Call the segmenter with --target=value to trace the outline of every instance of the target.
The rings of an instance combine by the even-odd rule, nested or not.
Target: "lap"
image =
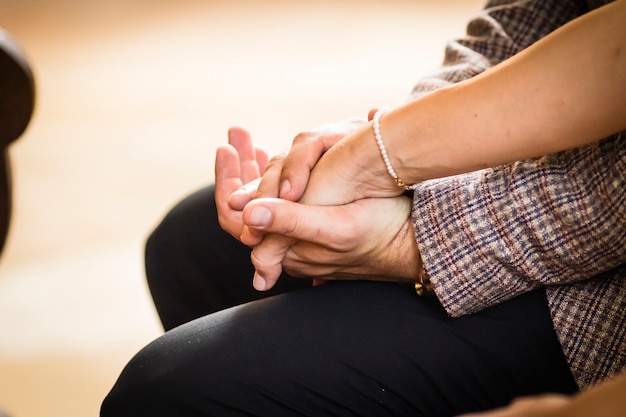
[[[536,291],[473,315],[454,319],[447,316],[435,298],[419,298],[410,289],[393,284],[355,281],[335,283],[276,296],[235,307],[194,320],[167,333],[146,347],[129,363],[103,405],[103,416],[149,415],[153,416],[238,415],[312,415],[373,415],[452,416],[463,412],[500,406],[518,396],[544,392],[571,392],[575,387],[555,336],[543,291]]]

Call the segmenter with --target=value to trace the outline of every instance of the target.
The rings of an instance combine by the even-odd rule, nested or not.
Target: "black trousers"
[[[248,258],[250,251],[222,231],[217,224],[212,189],[206,188],[188,198],[172,210],[150,238],[147,247],[147,275],[157,309],[166,329],[173,328],[139,352],[128,364],[102,405],[101,416],[439,416],[448,416],[505,405],[516,397],[546,392],[572,393],[577,389],[555,336],[543,289],[468,316],[450,319],[435,298],[418,298],[410,288],[391,283],[357,281],[332,283],[311,289],[309,282],[283,277],[271,296],[251,289],[252,268]]]

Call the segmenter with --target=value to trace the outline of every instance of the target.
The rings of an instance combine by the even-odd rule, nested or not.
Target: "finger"
[[[293,201],[299,201],[303,195],[309,181],[310,173],[323,154],[346,136],[359,130],[366,123],[364,119],[353,117],[340,122],[324,125],[310,132],[301,133],[294,138],[291,148],[283,163],[280,181],[280,190],[279,197]]]
[[[237,210],[241,211],[249,201],[250,202],[254,198],[257,192],[258,186],[262,178],[260,177],[242,186],[233,192],[228,198],[228,204],[233,210]]]
[[[271,198],[278,197],[279,193],[279,186],[278,182],[280,177],[280,173],[282,168],[282,161],[285,155],[283,154],[279,154],[270,159],[264,173],[258,186],[255,198]]]
[[[254,288],[260,291],[266,291],[270,289],[274,286],[281,274],[282,270],[282,262],[287,251],[294,240],[282,236],[274,235],[266,235],[263,241],[260,245],[254,247],[251,254],[251,259],[256,271],[253,282]]]
[[[323,139],[319,135],[303,134],[299,134],[295,139],[289,152],[283,161],[282,165],[281,174],[279,178],[279,197],[293,201],[299,200],[303,194],[309,179],[310,172],[326,149]]]
[[[256,151],[249,132],[244,126],[233,126],[228,130],[229,144],[234,147],[239,155],[240,171],[241,179],[243,183],[247,183],[255,179],[260,176],[260,173],[256,158]]]
[[[253,247],[261,243],[263,239],[266,234],[266,232],[244,225],[239,240],[246,245]]]
[[[243,185],[240,176],[240,166],[238,153],[231,145],[221,145],[216,149],[215,172],[216,193],[217,195],[218,190],[221,195],[226,197]]]
[[[255,199],[246,206],[243,211],[243,221],[245,225],[260,232],[276,234],[325,246],[331,245],[338,248],[345,244],[346,238],[349,234],[349,217],[359,211],[351,210],[345,206],[310,206],[292,202],[283,199],[269,198]],[[332,218],[332,224],[328,220]]]
[[[216,205],[218,213],[218,220],[222,228],[237,238],[240,235],[243,224],[241,220],[241,211],[234,211],[229,207],[228,200],[231,194],[242,185],[241,180],[239,176],[240,170],[239,158],[236,150],[231,145],[221,145],[216,151],[215,174],[215,191]]]
[[[372,121],[376,112],[379,110],[378,108],[374,108],[370,110],[368,114],[368,121]]]
[[[264,174],[267,167],[268,161],[269,163],[269,158],[267,153],[263,148],[259,147],[255,147],[256,158],[259,171],[260,175]]]

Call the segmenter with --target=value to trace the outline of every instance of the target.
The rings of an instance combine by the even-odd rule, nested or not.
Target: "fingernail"
[[[260,275],[256,272],[255,272],[253,280],[253,284],[254,288],[258,291],[265,291],[265,290],[267,286],[266,280]]]
[[[287,194],[291,191],[291,184],[289,180],[286,179],[282,181],[279,192],[279,197],[283,198],[282,197]]]
[[[271,220],[271,211],[267,208],[263,206],[257,206],[253,208],[253,209],[250,215],[249,222],[250,222],[249,226],[258,227],[263,227],[268,226]]]

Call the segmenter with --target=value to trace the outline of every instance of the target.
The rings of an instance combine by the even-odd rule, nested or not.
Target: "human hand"
[[[390,197],[400,195],[403,191],[396,186],[386,170],[373,136],[372,128],[369,123],[377,109],[371,109],[367,120],[355,117],[338,122],[324,125],[310,131],[303,132],[296,135],[288,152],[274,156],[270,161],[260,183],[256,180],[235,191],[229,201],[232,209],[240,210],[254,198],[271,198],[278,197],[292,201],[297,201],[305,197],[308,204],[332,205],[343,204],[363,198],[374,197]],[[366,150],[369,158],[359,158],[355,150]],[[310,178],[315,178],[312,186]]]
[[[391,180],[387,173],[374,140],[371,127],[365,120],[353,118],[333,125],[327,125],[314,131],[298,135],[289,153],[271,160],[254,198],[273,197],[279,196],[289,200],[297,200],[312,205],[341,205],[372,196],[393,197],[400,195],[402,191]],[[280,274],[282,261],[288,250],[295,242],[291,236],[265,235],[272,230],[244,226],[241,238],[242,242],[255,247],[253,254],[253,262],[258,267],[254,286],[258,289],[270,289]],[[378,168],[370,169],[376,164],[368,164],[368,169],[362,169],[359,161],[354,159],[349,146],[341,144],[348,140],[351,147],[357,140],[368,140],[368,145],[358,145],[357,148],[374,148]],[[244,188],[231,196],[231,208],[241,209],[253,199],[254,185]],[[311,272],[304,272],[302,263],[293,271],[294,275],[304,275],[308,274],[323,276],[327,273],[322,270]],[[414,249],[409,255],[409,259],[417,259],[417,248],[411,233],[410,243]],[[307,261],[316,268],[325,263],[323,257]],[[376,268],[371,269],[361,268],[359,274],[376,273]],[[366,226],[372,219],[364,219],[360,227]],[[371,178],[364,187],[360,182],[364,179]],[[300,235],[302,242],[312,237]],[[372,118],[375,109],[369,112],[368,120]],[[289,268],[289,260],[285,259],[285,267]],[[366,263],[360,259],[359,263],[365,267]],[[345,175],[352,169],[353,175]],[[333,157],[325,156],[333,152]],[[370,175],[359,176],[364,172]],[[232,204],[236,198],[237,204]],[[382,169],[382,173],[375,170]]]
[[[229,203],[233,209],[242,210],[245,205],[254,198],[273,198],[278,197],[292,201],[298,201],[302,196],[306,188],[311,171],[322,155],[344,137],[358,130],[367,123],[365,119],[354,117],[336,123],[326,124],[312,130],[299,133],[293,140],[291,147],[287,153],[282,153],[275,156],[270,160],[260,182],[254,181],[235,191],[229,199]]]
[[[278,197],[292,201],[297,201],[302,197],[308,182],[310,172],[324,153],[347,135],[356,131],[368,122],[364,119],[353,117],[339,122],[323,125],[313,130],[300,133],[293,139],[292,145],[288,153],[279,154],[271,158],[261,178],[252,181],[235,190],[228,199],[231,210],[240,211],[254,198],[273,198]],[[258,244],[264,238],[264,233],[250,229],[244,226],[241,237],[251,246]]]
[[[468,414],[458,417],[565,417],[570,415],[563,413],[570,402],[569,398],[562,395],[550,394],[541,396],[516,399],[512,404],[504,408],[482,413]]]
[[[347,205],[335,206],[311,206],[273,198],[256,199],[248,204],[243,211],[243,220],[246,225],[267,234],[262,242],[254,247],[251,258],[256,270],[254,285],[257,290],[268,290],[274,285],[283,269],[293,276],[332,279],[370,279],[414,282],[420,268],[418,252],[410,219],[411,200],[406,197],[381,199],[363,199]]]
[[[260,177],[265,171],[268,161],[267,153],[261,149],[254,146],[249,133],[244,127],[236,126],[228,130],[229,144],[220,146],[216,151],[215,174],[215,192],[219,223],[222,228],[239,240],[243,229],[242,214],[241,210],[233,209],[229,203],[232,194],[243,186]]]
[[[279,155],[271,160],[253,198],[279,197],[287,200],[319,205],[334,205],[345,204],[362,198],[375,197],[391,197],[400,195],[402,191],[389,176],[375,141],[370,122],[378,109],[375,108],[369,111],[367,120],[360,118],[350,118],[340,122],[324,125],[311,131],[301,133],[296,136],[288,153]],[[240,198],[238,208],[242,208],[252,197]],[[240,193],[251,193],[253,187]]]
[[[321,158],[311,175],[306,192],[301,201],[310,204],[333,205],[344,204],[364,198],[393,197],[402,194],[403,189],[396,184],[395,174],[392,176],[387,165],[389,161],[382,155],[383,149],[379,148],[378,139],[374,134],[374,126],[368,124],[353,134],[346,137]],[[368,120],[373,120],[378,109],[372,109],[368,115]],[[377,130],[381,127],[376,125]]]

